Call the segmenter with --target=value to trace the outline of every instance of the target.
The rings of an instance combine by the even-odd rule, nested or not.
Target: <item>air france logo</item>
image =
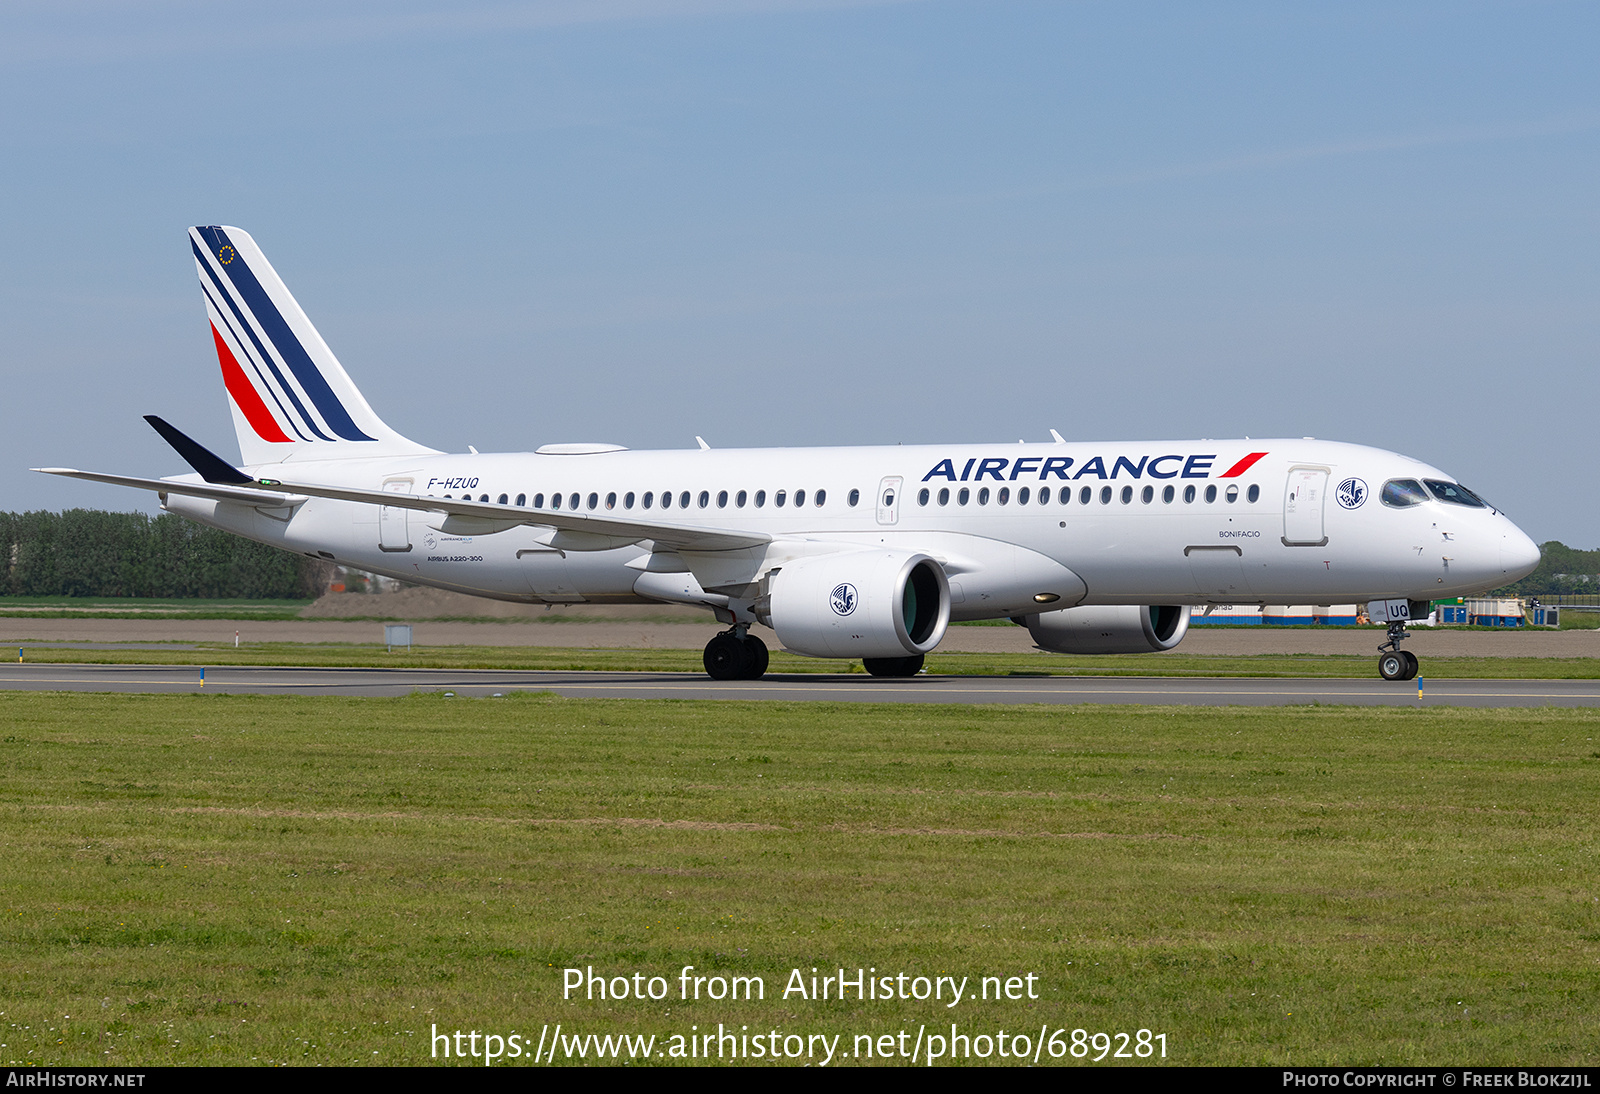
[[[858,594],[856,589],[851,583],[841,583],[831,590],[830,599],[830,605],[835,614],[842,616],[847,616],[853,613],[858,603]]]
[[[1340,483],[1336,490],[1336,497],[1340,505],[1347,509],[1355,509],[1361,506],[1368,496],[1368,488],[1366,483],[1358,478],[1349,478]]]

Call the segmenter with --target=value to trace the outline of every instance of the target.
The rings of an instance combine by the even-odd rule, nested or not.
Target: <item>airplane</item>
[[[749,449],[631,450],[612,443],[550,443],[522,453],[445,453],[401,436],[377,416],[249,234],[233,226],[196,226],[189,235],[242,460],[234,466],[155,415],[147,418],[195,473],[154,479],[49,467],[37,471],[155,491],[164,510],[256,541],[416,584],[526,604],[671,603],[705,607],[726,627],[704,647],[704,668],[715,679],[757,679],[767,670],[768,647],[750,628],[768,627],[786,650],[811,657],[859,659],[874,676],[915,676],[952,621],[1009,619],[1028,628],[1039,649],[1068,654],[1159,652],[1176,647],[1196,607],[1368,602],[1372,620],[1389,624],[1377,670],[1389,681],[1416,677],[1419,661],[1399,644],[1432,601],[1502,587],[1536,568],[1539,548],[1501,512],[1440,470],[1404,455],[1353,444],[1303,439],[1069,442],[1053,429],[1051,443]]]

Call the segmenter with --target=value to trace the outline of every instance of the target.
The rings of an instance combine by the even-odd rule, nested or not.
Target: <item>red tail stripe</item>
[[[1228,470],[1218,477],[1224,479],[1240,476],[1268,453],[1264,452],[1256,452],[1248,455],[1239,461]]]
[[[285,435],[256,390],[244,373],[231,351],[213,324],[212,331],[226,388],[252,427],[262,439],[269,442],[292,443],[292,439]]]

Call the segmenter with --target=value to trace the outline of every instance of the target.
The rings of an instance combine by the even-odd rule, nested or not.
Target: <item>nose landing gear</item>
[[[768,648],[760,639],[748,633],[748,624],[738,624],[718,634],[705,647],[703,662],[706,672],[715,680],[758,680],[767,670],[769,660]]]
[[[1403,621],[1393,620],[1388,623],[1387,642],[1379,646],[1378,670],[1383,679],[1391,681],[1403,681],[1415,678],[1420,667],[1417,657],[1410,652],[1399,648],[1399,642],[1410,636]]]

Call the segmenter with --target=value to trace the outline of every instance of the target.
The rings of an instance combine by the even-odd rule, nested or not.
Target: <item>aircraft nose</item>
[[[1539,565],[1541,557],[1539,547],[1524,533],[1514,526],[1503,534],[1501,541],[1500,561],[1505,583],[1510,583],[1528,575]]]

